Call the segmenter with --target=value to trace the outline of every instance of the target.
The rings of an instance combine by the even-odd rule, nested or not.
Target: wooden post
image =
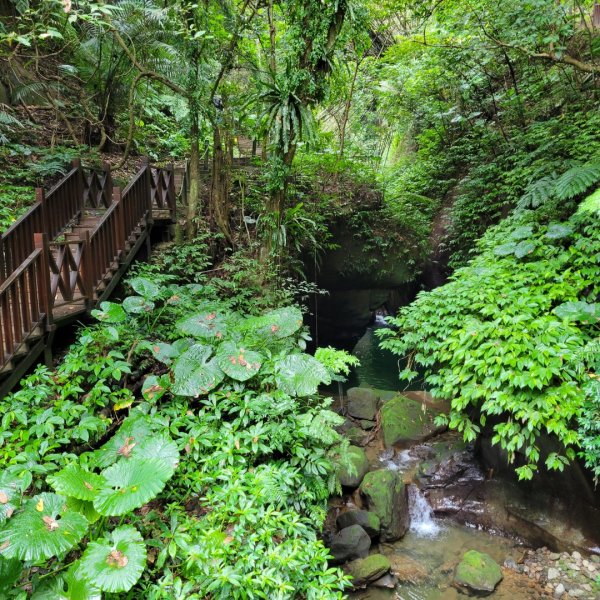
[[[152,223],[153,221],[152,215],[153,203],[153,183],[152,166],[151,168],[149,157],[145,156],[142,163],[145,167],[146,174],[145,177],[145,182],[147,202],[147,212],[146,223]]]
[[[34,243],[36,249],[41,249],[41,267],[38,276],[38,284],[40,296],[40,302],[43,308],[46,318],[46,328],[48,331],[52,328],[53,320],[53,315],[52,313],[54,301],[51,297],[49,257],[49,246],[47,233],[34,233]]]
[[[110,207],[111,199],[113,195],[113,184],[111,166],[108,162],[104,162],[101,169],[105,172],[104,187],[105,205],[106,209]]]
[[[113,188],[113,203],[118,205],[115,210],[115,221],[117,245],[119,252],[124,251],[129,232],[126,231],[125,222],[125,216],[123,208],[121,204],[122,194],[121,188],[117,186]]]
[[[82,280],[84,285],[84,290],[86,311],[90,311],[94,304],[93,258],[91,254],[90,241],[90,233],[87,229],[80,232],[80,239],[82,242],[81,273]]]
[[[79,205],[79,211],[80,213],[84,210],[85,196],[85,188],[86,184],[85,179],[85,175],[82,166],[81,158],[77,158],[72,160],[72,168],[77,170],[77,193]]]
[[[40,202],[41,206],[41,212],[42,216],[41,220],[42,228],[43,233],[47,233],[50,229],[48,221],[49,215],[46,214],[46,210],[45,195],[43,188],[37,187],[39,188],[35,188],[35,196],[36,202]]]
[[[4,244],[0,235],[0,286],[8,276],[8,274],[6,271],[6,267],[4,253]]]
[[[166,168],[170,175],[167,193],[167,202],[170,212],[172,222],[175,222],[176,218],[176,202],[175,179],[175,169],[173,163],[169,163]]]

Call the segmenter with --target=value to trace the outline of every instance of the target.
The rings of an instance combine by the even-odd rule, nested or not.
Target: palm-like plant
[[[299,141],[312,142],[316,136],[316,126],[311,110],[302,99],[301,88],[304,83],[298,75],[287,71],[279,75],[272,75],[269,80],[262,82],[262,89],[256,96],[254,100],[264,107],[260,120],[263,131],[268,132],[272,144],[275,150],[280,150],[282,154],[288,153]]]

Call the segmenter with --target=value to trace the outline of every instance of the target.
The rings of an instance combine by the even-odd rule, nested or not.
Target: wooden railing
[[[46,233],[52,240],[78,218],[84,208],[97,208],[106,204],[106,198],[112,195],[112,181],[109,168],[84,170],[79,160],[74,160],[71,171],[46,194],[41,188],[36,188],[36,201],[32,207],[6,231],[0,236],[0,281],[5,280],[20,264],[24,262],[34,249],[34,233]]]
[[[3,235],[0,241],[0,366],[0,373],[37,335],[43,336],[55,319],[54,310],[76,302],[75,311],[91,310],[116,273],[120,275],[131,261],[142,240],[147,238],[155,211],[161,219],[174,220],[176,211],[173,167],[155,168],[146,162],[122,192],[118,187],[113,187],[109,169],[85,172],[77,162],[64,179],[45,196],[39,191],[37,203]],[[87,208],[96,213],[105,208],[91,232],[81,227],[80,239],[53,240]]]
[[[50,320],[48,303],[49,293],[47,285],[48,277],[48,269],[40,238],[36,236],[36,241],[40,247],[36,248],[10,276],[0,287],[0,368],[4,367],[25,346],[29,339],[37,333],[41,338]]]

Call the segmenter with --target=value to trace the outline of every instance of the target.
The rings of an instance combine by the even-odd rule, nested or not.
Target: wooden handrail
[[[0,369],[9,363],[20,349],[37,330],[43,335],[48,314],[45,284],[48,274],[44,269],[44,254],[42,248],[36,248],[18,268],[0,286]]]
[[[109,167],[99,171],[84,171],[77,160],[67,175],[45,195],[41,189],[36,191],[36,203],[0,237],[0,371],[13,364],[16,354],[27,353],[33,340],[40,346],[39,339],[53,324],[56,310],[64,310],[68,313],[77,302],[77,311],[90,310],[103,293],[108,294],[115,284],[115,272],[120,277],[142,243],[148,237],[155,209],[160,218],[174,219],[176,204],[173,165],[162,168],[153,167],[146,161],[122,192],[118,187],[113,188]],[[106,208],[91,232],[83,226],[78,239],[66,232],[64,240],[53,240],[86,211],[95,218]]]
[[[36,202],[29,210],[6,230],[0,237],[0,281],[4,280],[27,258],[34,248],[33,235],[38,232],[48,234],[52,240],[68,227],[81,213],[84,208],[98,208],[100,202],[102,206],[108,206],[112,195],[112,182],[109,165],[105,165],[101,170],[93,169],[83,170],[80,160],[74,160],[71,169],[46,195],[41,188],[36,189]]]

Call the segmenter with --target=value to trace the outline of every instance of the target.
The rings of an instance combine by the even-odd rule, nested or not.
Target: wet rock
[[[463,558],[456,568],[453,583],[459,589],[470,595],[485,596],[491,594],[502,579],[502,573],[498,564],[487,554],[471,550],[464,554]]]
[[[398,582],[396,578],[389,574],[387,574],[382,577],[371,584],[372,586],[381,588],[394,589]]]
[[[368,431],[372,430],[375,426],[376,422],[371,420],[360,420],[360,425],[363,430],[367,430]]]
[[[384,443],[386,447],[401,443],[405,444],[422,441],[429,437],[436,432],[443,429],[435,426],[433,418],[440,412],[425,404],[399,395],[384,404],[381,410],[381,424]]]
[[[362,510],[351,510],[353,511],[342,512],[337,518],[337,525],[340,530],[353,525],[360,525],[372,539],[379,536],[381,525],[379,517],[375,513]]]
[[[365,446],[368,436],[365,431],[358,427],[353,426],[344,433],[345,437],[353,444],[359,446]]]
[[[350,388],[347,393],[348,399],[347,410],[349,415],[358,419],[370,421],[374,421],[378,407],[379,398],[372,389],[364,388]]]
[[[389,571],[391,566],[388,558],[381,554],[373,554],[364,559],[360,559],[350,562],[345,566],[345,570],[353,579],[353,584],[355,588],[361,587],[379,579]]]
[[[339,460],[339,470],[338,475],[340,483],[344,487],[355,488],[359,486],[369,468],[369,463],[366,454],[362,448],[355,446],[349,446],[347,453]]]
[[[359,525],[353,525],[343,529],[333,537],[330,550],[333,557],[332,564],[340,564],[349,560],[367,557],[371,544],[371,539],[364,529]]]
[[[410,521],[407,491],[399,473],[384,469],[380,469],[366,474],[359,489],[361,493],[366,500],[368,509],[379,517],[381,524],[381,530],[380,537],[382,542],[393,541],[402,538],[408,529]]]
[[[387,556],[390,561],[392,574],[396,576],[399,582],[415,584],[423,582],[428,579],[428,573],[426,568],[417,561],[407,556],[396,554],[392,554]],[[447,571],[451,571],[454,566],[452,564],[452,568]]]

